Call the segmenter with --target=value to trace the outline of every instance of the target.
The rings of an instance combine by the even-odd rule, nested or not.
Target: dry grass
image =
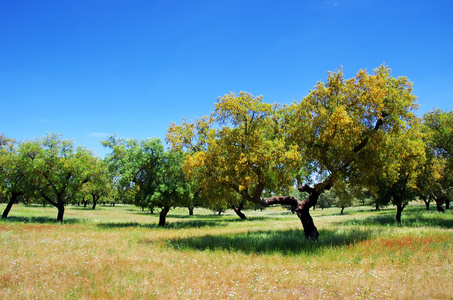
[[[13,206],[10,220],[0,222],[0,299],[242,299],[453,299],[453,285],[452,253],[453,237],[452,229],[441,225],[448,224],[453,217],[451,211],[439,217],[435,212],[428,216],[433,219],[442,218],[438,226],[397,226],[373,221],[376,212],[354,210],[345,216],[337,215],[338,209],[315,211],[315,222],[321,231],[321,240],[317,243],[305,241],[297,218],[278,208],[257,212],[248,212],[249,220],[239,221],[232,215],[217,217],[206,211],[195,211],[196,216],[189,218],[185,210],[171,212],[169,228],[162,229],[155,227],[157,216],[142,213],[133,207],[102,207],[97,211],[68,208],[66,214],[67,224],[60,225],[52,222],[57,212],[51,208]],[[349,224],[347,220],[363,220],[361,224]]]

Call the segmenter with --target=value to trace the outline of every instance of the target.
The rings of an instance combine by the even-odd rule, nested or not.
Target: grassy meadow
[[[281,207],[269,208],[263,211],[246,211],[247,220],[241,220],[231,212],[218,216],[207,210],[195,209],[195,216],[188,216],[188,209],[177,209],[170,211],[165,228],[157,228],[158,214],[152,215],[133,206],[99,207],[95,210],[74,206],[67,206],[64,225],[55,222],[57,211],[52,207],[14,205],[7,220],[0,220],[0,299],[453,299],[453,210],[438,214],[433,206],[428,213],[422,203],[411,203],[403,212],[401,226],[394,223],[395,208],[390,207],[377,212],[370,207],[347,208],[342,216],[338,208],[311,211],[320,233],[319,242],[306,241],[299,219]],[[6,205],[0,204],[1,212]]]

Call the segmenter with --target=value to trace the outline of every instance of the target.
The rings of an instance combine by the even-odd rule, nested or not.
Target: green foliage
[[[192,184],[186,177],[183,170],[183,166],[185,157],[184,153],[180,152],[166,152],[163,157],[162,164],[157,170],[156,178],[157,182],[155,191],[151,197],[154,206],[188,206],[192,204],[193,194]]]
[[[13,193],[18,194],[23,194],[25,186],[24,187],[25,179],[21,166],[21,162],[18,155],[15,141],[6,137],[2,134],[0,137],[0,194],[2,199],[6,199],[9,201]]]
[[[164,148],[160,140],[156,138],[151,138],[141,141],[130,139],[117,138],[116,136],[112,136],[101,143],[105,146],[109,148],[113,151],[106,156],[106,161],[109,165],[110,172],[115,181],[115,187],[119,197],[128,199],[133,197],[135,205],[144,208],[151,208],[155,206],[152,197],[157,187],[157,170],[162,164],[164,153]]]
[[[93,205],[93,209],[95,208],[97,203],[102,196],[105,199],[113,195],[113,181],[110,173],[108,169],[108,165],[106,161],[96,157],[91,166],[91,175],[88,182],[84,185],[81,194],[85,199],[90,196]],[[110,200],[106,201],[110,203]]]
[[[113,136],[102,142],[104,146],[109,147],[112,151],[106,158],[112,175],[115,179],[116,187],[117,192],[120,198],[133,198],[136,206],[153,210],[154,207],[161,207],[167,210],[171,207],[178,206],[189,206],[194,204],[193,201],[194,196],[192,184],[185,176],[183,169],[183,165],[185,157],[184,153],[176,151],[172,152],[165,152],[162,144],[160,140],[155,138],[139,141],[131,139],[124,139]]]
[[[337,199],[335,195],[332,191],[327,191],[322,194],[319,197],[317,204],[317,206],[321,208],[321,209],[328,208],[329,208],[334,205]]]
[[[443,201],[447,198],[453,198],[453,111],[447,112],[440,110],[435,110],[424,115],[424,127],[426,146],[426,152],[427,160],[420,168],[420,174],[417,180],[417,186],[419,194],[423,196],[431,196],[438,202]]]
[[[80,147],[75,147],[72,140],[63,140],[60,135],[54,133],[33,141],[25,141],[20,143],[17,150],[21,161],[21,170],[25,174],[27,186],[50,204],[58,208],[58,213],[57,220],[63,222],[64,206],[70,202],[82,189],[83,185],[89,181],[92,176],[92,166],[96,163],[96,158],[86,148]]]

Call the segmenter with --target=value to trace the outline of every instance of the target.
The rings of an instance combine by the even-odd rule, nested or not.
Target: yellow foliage
[[[191,153],[186,160],[185,169],[188,174],[197,178],[204,187],[224,185],[240,191],[251,189],[264,182],[271,188],[293,184],[295,174],[334,174],[340,179],[362,181],[384,174],[394,179],[401,170],[415,170],[418,160],[424,156],[422,138],[414,133],[418,123],[412,111],[417,107],[410,82],[404,77],[392,78],[390,69],[383,65],[370,74],[361,69],[354,78],[344,79],[342,70],[328,73],[327,83],[319,82],[302,101],[284,106],[264,103],[262,96],[255,97],[245,92],[227,94],[219,98],[211,115],[191,122],[184,120],[182,125],[171,124],[166,138],[175,149],[187,149]]]

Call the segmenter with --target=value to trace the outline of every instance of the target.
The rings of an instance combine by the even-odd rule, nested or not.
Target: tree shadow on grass
[[[58,222],[55,217],[48,217],[40,216],[42,217],[30,216],[9,216],[5,219],[0,219],[4,222],[17,223],[31,223],[46,224],[50,223],[51,224],[61,224],[61,222]],[[76,224],[81,223],[81,219],[77,219],[67,218],[68,219],[64,219],[63,224]]]
[[[303,230],[291,229],[293,230],[280,230],[258,231],[221,235],[207,235],[199,237],[181,238],[173,238],[166,241],[167,246],[175,249],[182,250],[190,249],[203,251],[206,250],[219,250],[236,251],[248,254],[280,254],[282,255],[319,254],[327,250],[356,243],[370,238],[372,234],[371,230],[350,229],[346,230],[320,230],[320,239],[317,241],[306,240],[304,234]]]
[[[191,216],[187,215],[169,214],[167,216],[168,218],[179,219],[185,219],[183,220],[192,219],[199,219],[214,220],[217,222],[252,222],[259,221],[278,220],[278,216],[274,217],[264,216],[249,216],[245,219],[241,219],[237,216],[233,215],[220,216],[216,215],[195,215]]]
[[[167,222],[164,227],[158,227],[157,223],[145,223],[129,222],[107,223],[102,223],[98,224],[98,227],[107,229],[114,228],[126,228],[130,227],[137,228],[144,228],[157,229],[155,228],[164,229],[179,229],[192,228],[215,227],[220,227],[227,226],[227,223],[222,222],[218,222],[198,220],[193,221],[175,222]]]
[[[394,214],[390,215],[391,214],[380,215],[376,216],[372,216],[365,218],[352,219],[345,221],[338,222],[339,224],[344,225],[351,225],[374,226],[390,226],[413,227],[432,227],[449,228],[453,228],[453,218],[448,218],[448,214],[435,213],[425,214],[421,213],[406,215],[405,217],[404,212],[401,218],[401,223],[397,223]]]
[[[255,221],[276,220],[287,217],[287,215],[281,215],[277,214],[272,216],[247,216],[247,218],[243,220],[238,217],[239,216],[233,215],[228,215],[208,214],[195,214],[193,215],[185,214],[169,213],[166,218],[183,219],[185,220],[190,219],[202,219],[233,222],[250,221]],[[143,215],[156,216],[160,215],[158,211],[152,214],[148,211],[145,212],[141,211],[135,211],[134,213],[138,215]]]

